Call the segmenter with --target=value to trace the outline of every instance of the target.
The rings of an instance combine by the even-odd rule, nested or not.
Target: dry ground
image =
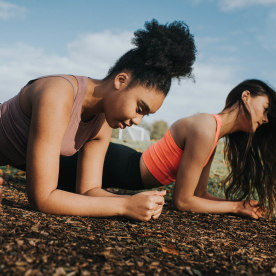
[[[218,215],[187,213],[181,213],[173,209],[170,198],[170,189],[167,198],[168,203],[159,219],[155,221],[145,222],[132,221],[122,218],[93,218],[49,215],[34,211],[30,207],[27,200],[25,190],[25,177],[23,173],[19,173],[11,168],[6,168],[5,177],[7,181],[3,189],[3,214],[0,218],[0,275],[120,275],[276,275],[276,221],[254,220],[228,215]],[[212,172],[210,189],[214,191],[220,186],[219,173],[222,169],[217,158]]]

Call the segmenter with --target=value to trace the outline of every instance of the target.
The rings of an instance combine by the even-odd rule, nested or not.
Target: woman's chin
[[[107,124],[113,129],[115,129],[119,128],[118,123],[117,123],[113,121],[109,121],[107,118],[106,120]]]

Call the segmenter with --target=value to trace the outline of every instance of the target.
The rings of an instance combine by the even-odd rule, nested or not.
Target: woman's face
[[[122,128],[128,127],[134,124],[137,125],[140,123],[143,116],[151,113],[155,113],[161,106],[164,100],[165,96],[163,93],[152,88],[148,88],[141,85],[139,85],[129,88],[123,88],[112,92],[105,102],[104,107],[106,119],[110,127],[115,128]]]
[[[269,99],[267,95],[257,96],[251,96],[251,94],[249,94],[246,100],[245,104],[251,116],[252,126],[249,126],[248,132],[255,132],[259,126],[260,127],[263,123],[268,123],[268,117]]]

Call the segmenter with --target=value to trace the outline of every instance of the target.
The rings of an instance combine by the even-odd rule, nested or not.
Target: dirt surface
[[[174,210],[169,199],[160,218],[156,221],[144,222],[131,221],[124,218],[95,218],[64,216],[49,215],[34,211],[30,207],[25,194],[25,178],[23,173],[15,174],[8,173],[5,177],[8,181],[3,188],[3,214],[0,218],[0,275],[126,275],[276,275],[276,221],[254,220],[227,215],[218,215],[187,213],[181,213]]]

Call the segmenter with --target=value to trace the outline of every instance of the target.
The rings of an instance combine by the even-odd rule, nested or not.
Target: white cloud
[[[115,62],[118,57],[119,57],[127,51],[132,47],[130,42],[132,34],[128,32],[116,33],[108,31],[105,31],[101,33],[97,33],[82,35],[76,40],[70,43],[67,48],[70,56],[73,60],[78,60],[82,62],[93,64],[94,62],[98,63],[102,63],[109,64]],[[89,58],[94,58],[90,61]]]
[[[18,43],[5,48],[0,48],[0,103],[15,95],[21,87],[25,85],[28,80],[42,75],[63,73],[68,74],[84,75],[99,78],[103,78],[109,68],[119,56],[131,48],[130,39],[131,35],[128,33],[113,34],[109,32],[103,32],[103,33],[83,35],[68,45],[68,54],[64,57],[56,55],[49,55],[42,49],[36,48],[22,43]],[[194,73],[196,81],[195,83],[191,80],[183,79],[180,84],[174,81],[171,90],[161,109],[156,114],[149,116],[144,120],[148,121],[163,119],[170,124],[179,118],[191,115],[198,112],[219,112],[223,107],[226,96],[230,89],[240,81],[237,77],[239,71],[230,62],[226,62],[217,57],[214,59],[210,59],[202,61],[196,61]]]
[[[276,29],[276,11],[271,11],[265,19],[265,27],[263,31],[258,35],[257,34],[257,38],[260,43],[266,50],[271,51],[271,54],[275,56],[276,48],[276,35],[275,37]]]
[[[210,60],[211,58],[211,60],[215,57],[220,56],[219,59],[221,63],[231,62],[235,61],[235,55],[233,55],[233,53],[235,54],[238,50],[237,46],[233,44],[229,44],[229,41],[224,37],[220,37],[202,36],[204,37],[199,37],[196,39],[198,52],[197,58],[204,58]],[[212,49],[216,48],[216,55],[212,57],[209,56],[209,52],[214,50]],[[229,33],[228,37],[233,34]],[[210,49],[210,51],[207,50]],[[223,55],[223,60],[222,58]]]
[[[13,18],[24,17],[27,11],[26,8],[18,6],[19,5],[12,4],[4,1],[0,1],[0,20],[7,20],[11,18]]]
[[[71,62],[66,58],[61,57],[52,55],[48,55],[41,49],[35,48],[25,44],[21,43],[17,43],[7,48],[0,48],[0,80],[1,84],[0,91],[0,103],[16,94],[21,87],[29,80],[33,78],[41,75],[57,73],[68,72],[72,66]]]
[[[270,5],[276,5],[276,0],[221,0],[217,2],[219,3],[219,4],[223,11],[224,10],[231,10],[245,8],[250,6],[259,5],[265,6]]]
[[[161,108],[154,115],[145,118],[145,121],[152,122],[152,121],[162,119],[166,121],[170,124],[174,122],[175,120],[198,113],[206,112],[209,113],[215,113],[221,111],[224,106],[224,103],[227,95],[234,86],[243,80],[238,80],[235,68],[230,66],[222,66],[216,63],[203,63],[197,62],[194,71],[196,79],[195,83],[190,80],[184,79],[182,80],[180,86],[177,82],[173,82],[171,89]]]
[[[276,5],[276,0],[191,0],[189,1],[195,5],[198,5],[203,2],[207,2],[212,3],[217,2],[217,3],[222,10],[227,11],[232,10],[245,8],[251,6],[257,6],[255,5],[263,6]]]
[[[103,78],[106,74],[108,70],[121,55],[132,47],[130,43],[131,34],[126,32],[118,34],[107,32],[83,35],[68,45],[68,55],[63,57],[56,55],[49,55],[42,49],[33,47],[23,43],[19,43],[5,47],[0,48],[0,102],[4,101],[16,94],[21,87],[29,80],[42,75],[63,73],[68,74],[84,75],[96,78]]]

